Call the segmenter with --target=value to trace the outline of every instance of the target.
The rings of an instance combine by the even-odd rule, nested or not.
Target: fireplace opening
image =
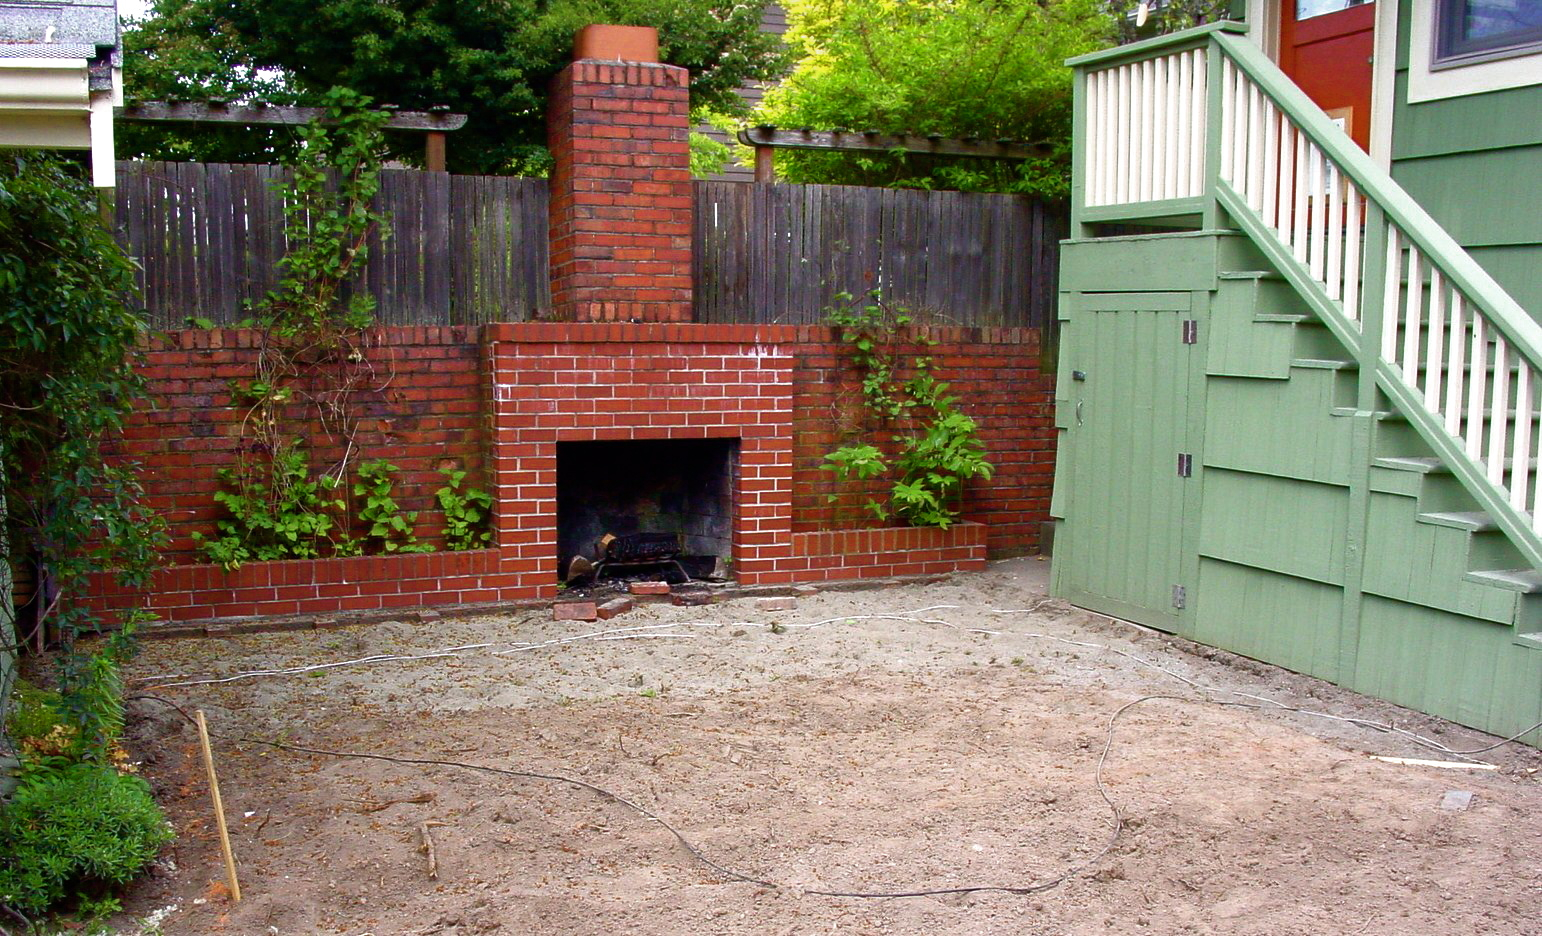
[[[576,582],[596,582],[638,574],[653,578],[705,578],[726,572],[731,554],[734,482],[739,444],[737,439],[559,442],[557,448],[557,501],[558,577]]]

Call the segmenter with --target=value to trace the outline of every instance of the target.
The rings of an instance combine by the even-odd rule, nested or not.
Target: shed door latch
[[[1186,345],[1192,345],[1197,344],[1198,336],[1198,324],[1197,320],[1190,319],[1182,321],[1182,343]]]
[[[1177,457],[1177,476],[1184,478],[1192,477],[1192,455],[1189,453],[1179,453]]]
[[[1174,609],[1181,610],[1185,608],[1186,604],[1186,588],[1182,585],[1172,585],[1172,605]]]

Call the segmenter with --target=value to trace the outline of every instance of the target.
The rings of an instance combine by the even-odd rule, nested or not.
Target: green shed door
[[[1185,505],[1199,460],[1191,443],[1190,386],[1203,367],[1189,293],[1109,294],[1074,294],[1060,362],[1062,443],[1070,448],[1062,462],[1065,520],[1054,552],[1056,593],[1079,606],[1170,631],[1181,631],[1193,583],[1182,581]],[[1174,586],[1188,586],[1180,597]]]

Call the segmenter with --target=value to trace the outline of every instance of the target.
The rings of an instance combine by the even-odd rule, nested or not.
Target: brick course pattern
[[[689,322],[691,315],[691,192],[689,172],[689,77],[686,69],[662,64],[615,63],[581,60],[571,64],[554,79],[548,112],[548,141],[554,162],[550,180],[550,259],[554,316],[565,321]]]
[[[1036,332],[1014,329],[932,329],[939,372],[981,425],[997,475],[971,485],[964,522],[948,530],[864,529],[871,521],[842,520],[824,500],[832,482],[817,466],[846,430],[833,413],[861,398],[856,376],[828,328],[748,325],[520,323],[463,328],[388,328],[381,335],[395,349],[392,388],[373,401],[366,458],[386,457],[404,468],[400,497],[406,509],[421,509],[419,536],[432,540],[440,521],[426,503],[440,482],[435,463],[446,456],[475,467],[497,502],[494,548],[483,551],[254,563],[230,573],[197,561],[188,533],[213,530],[215,469],[233,461],[241,411],[232,404],[228,382],[246,376],[255,336],[236,330],[179,333],[150,349],[144,365],[156,405],[131,423],[120,451],[145,463],[147,491],[173,523],[175,565],[158,573],[147,603],[169,621],[285,614],[313,614],[550,598],[556,595],[556,446],[559,441],[728,438],[739,440],[733,544],[736,572],[745,585],[946,572],[983,566],[986,555],[1032,552],[1047,514],[1053,464],[1052,384],[1038,373]],[[99,582],[90,603],[115,610],[146,600]]]

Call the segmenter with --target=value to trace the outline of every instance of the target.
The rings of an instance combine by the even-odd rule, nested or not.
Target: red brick
[[[629,592],[634,595],[668,595],[671,591],[670,585],[666,582],[631,582],[628,587]]]
[[[565,602],[554,604],[552,608],[554,620],[565,621],[593,621],[597,619],[598,611],[595,601],[582,601],[580,602]]]

